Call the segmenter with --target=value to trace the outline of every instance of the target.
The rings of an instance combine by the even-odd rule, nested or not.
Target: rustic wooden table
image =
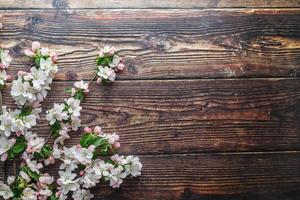
[[[139,154],[144,165],[143,174],[139,179],[126,180],[120,189],[112,190],[103,184],[95,189],[96,199],[115,200],[147,200],[250,199],[274,199],[283,200],[300,198],[300,81],[300,0],[270,0],[266,1],[254,0],[126,0],[25,0],[0,0],[0,19],[4,26],[0,33],[0,45],[9,48],[14,57],[20,57],[13,61],[10,72],[15,73],[19,70],[27,68],[29,61],[22,53],[32,41],[37,40],[57,51],[60,57],[59,64],[60,70],[48,99],[44,105],[44,109],[48,109],[56,102],[61,102],[68,96],[62,91],[65,87],[70,86],[74,80],[90,78],[95,66],[94,60],[99,45],[113,45],[122,50],[128,69],[113,86],[103,88],[93,84],[92,94],[84,101],[83,124],[92,126],[101,125],[106,130],[115,130],[120,134],[123,144],[122,154]],[[44,119],[34,131],[41,135],[46,135],[48,131],[47,122]],[[14,107],[7,88],[2,95],[4,104]],[[78,143],[79,135],[74,134],[70,144]]]

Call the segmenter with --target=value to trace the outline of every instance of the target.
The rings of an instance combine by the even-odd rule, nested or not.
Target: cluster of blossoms
[[[18,108],[14,110],[10,110],[5,106],[2,107],[2,113],[0,116],[0,152],[1,160],[4,161],[8,158],[13,159],[18,155],[21,155],[26,148],[26,143],[36,139],[37,136],[33,137],[32,134],[28,134],[28,130],[37,124],[37,121],[42,110],[40,104],[47,95],[47,90],[50,90],[50,85],[58,69],[56,63],[57,58],[55,53],[48,53],[50,52],[47,48],[41,47],[38,42],[33,42],[32,46],[32,53],[31,55],[35,63],[33,67],[31,67],[29,72],[19,72],[17,79],[12,82],[11,94]],[[18,136],[16,140],[14,136]]]
[[[104,48],[100,49],[100,51],[96,61],[97,63],[97,69],[96,67],[97,72],[98,80],[97,78],[97,83],[106,85],[107,83],[115,81],[116,77],[116,73],[124,70],[124,65],[122,62],[122,60],[115,50],[115,48],[113,47],[105,46]]]
[[[9,54],[9,52],[10,51],[6,50],[0,48],[0,88],[4,88],[5,84],[5,82],[11,79],[11,76],[7,74],[6,70],[4,69],[8,68],[10,63],[12,59]]]
[[[7,184],[0,181],[0,194],[4,199],[25,200],[64,200],[71,196],[74,200],[88,200],[94,198],[89,189],[96,186],[96,184],[102,181],[108,181],[111,187],[118,188],[123,181],[123,179],[130,176],[135,177],[141,175],[142,165],[138,157],[132,156],[119,156],[116,152],[120,146],[119,137],[116,133],[106,135],[98,125],[93,129],[85,126],[84,133],[80,140],[80,144],[70,147],[64,146],[64,141],[70,137],[67,133],[78,130],[81,126],[80,115],[82,108],[80,105],[86,95],[89,91],[89,83],[82,81],[75,82],[73,87],[66,90],[72,96],[66,100],[61,104],[54,104],[53,108],[47,111],[46,117],[50,126],[50,134],[47,140],[28,130],[36,124],[41,112],[40,104],[46,96],[53,78],[57,70],[56,62],[57,58],[56,54],[50,52],[49,49],[41,47],[38,42],[34,42],[31,50],[26,50],[25,54],[30,57],[34,58],[35,66],[30,69],[30,72],[19,72],[17,80],[13,81],[11,94],[16,102],[18,109],[12,112],[4,106],[0,118],[0,153],[2,160],[21,158],[22,161],[17,173],[15,169],[14,176],[7,177]],[[115,72],[124,68],[124,66],[115,52],[113,48],[105,47],[100,53],[97,62],[102,58],[108,59],[109,66],[103,64],[102,67],[108,67]],[[54,163],[57,161],[61,162],[59,173],[59,177],[57,181],[47,173],[44,173],[44,167]],[[99,74],[99,68],[97,68],[97,75],[102,83],[106,83],[113,80]],[[50,137],[55,139],[53,146],[47,144]],[[16,137],[12,137],[14,132]]]
[[[135,177],[140,175],[142,166],[138,157],[130,156],[120,156],[116,154],[111,156],[110,159],[105,160],[97,158],[100,156],[106,156],[115,152],[120,147],[119,136],[115,134],[104,134],[100,127],[96,126],[93,131],[90,127],[85,127],[85,133],[81,139],[80,144],[69,148],[64,146],[63,148],[54,150],[53,156],[57,159],[62,160],[59,173],[60,177],[57,182],[59,186],[57,194],[60,199],[66,199],[69,193],[73,192],[72,198],[77,200],[86,199],[90,199],[92,196],[89,189],[96,186],[100,181],[109,181],[112,188],[118,188],[123,181],[123,179],[129,176]]]
[[[66,99],[64,103],[60,104],[55,103],[52,109],[47,111],[46,119],[49,121],[51,134],[56,138],[55,144],[61,143],[59,144],[63,145],[65,140],[69,138],[68,132],[73,131],[77,131],[81,124],[80,116],[80,112],[83,108],[79,105],[84,98],[84,94],[88,93],[89,91],[88,87],[88,83],[84,83],[84,81],[74,82],[74,87],[67,89],[67,92],[71,93],[71,97],[68,99]]]

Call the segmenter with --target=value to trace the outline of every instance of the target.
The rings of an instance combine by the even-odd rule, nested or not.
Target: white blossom
[[[28,183],[31,181],[31,178],[29,177],[30,176],[25,173],[26,172],[20,171],[19,175]]]
[[[33,157],[29,154],[28,155],[25,151],[22,156],[25,161],[27,166],[29,167],[31,171],[39,173],[40,172],[39,170],[44,167],[43,166],[42,164],[37,162],[36,160],[32,160]]]
[[[65,110],[64,112],[65,106],[64,104],[57,104],[55,103],[53,108],[52,109],[47,111],[46,119],[50,122],[50,125],[54,124],[56,121],[56,120],[60,121],[65,120],[69,119],[67,118],[69,117],[67,112]]]
[[[48,174],[43,174],[43,175],[39,177],[39,182],[43,184],[48,185],[52,184],[54,182],[54,178]]]
[[[95,195],[91,194],[89,190],[83,189],[79,189],[77,190],[73,193],[72,198],[75,200],[89,200],[93,198],[94,196]]]
[[[75,82],[74,85],[75,88],[84,90],[88,89],[88,83],[85,83],[82,79],[81,81]]]
[[[15,116],[15,113],[14,113],[9,110],[7,110],[6,106],[3,106],[2,109],[2,115],[0,115],[0,136],[2,135],[8,137],[12,134],[11,133],[12,121]]]
[[[9,54],[9,51],[7,50],[0,49],[0,59],[1,63],[0,64],[2,68],[7,68],[12,60],[12,59]]]
[[[74,179],[76,178],[76,174],[71,172],[72,171],[66,170],[68,171],[59,171],[60,178],[57,181],[58,185],[60,186],[59,188],[62,193],[66,195],[67,193],[68,195],[69,191],[73,191],[73,192],[77,190],[80,186],[78,182],[79,179]]]
[[[63,157],[62,155],[63,159],[62,160],[63,162],[60,167],[60,169],[65,169],[71,171],[72,171],[77,168],[78,165],[77,162],[74,162],[77,160],[75,156],[76,156],[76,148],[78,147],[74,146],[70,147],[72,148],[68,148],[64,146],[62,151]]]
[[[21,199],[24,200],[37,200],[37,196],[35,191],[32,189],[28,187],[24,189],[22,195]]]
[[[4,136],[0,136],[0,155],[2,155],[6,154],[7,151],[15,144],[16,140],[16,139],[13,138],[9,139],[8,138]],[[7,157],[2,158],[4,159],[5,161],[6,159],[3,158],[6,158]]]
[[[8,78],[8,76],[5,70],[4,70],[0,72],[0,86],[4,86],[5,84],[5,82]]]
[[[116,76],[116,72],[111,68],[105,66],[105,67],[102,66],[98,66],[98,70],[97,75],[103,79],[108,80],[113,82],[114,81],[115,81]]]
[[[80,163],[84,165],[86,165],[92,163],[93,153],[95,149],[95,146],[91,145],[91,146],[88,147],[90,148],[77,147],[75,151],[75,157],[78,161]]]
[[[13,194],[9,186],[5,184],[1,181],[0,182],[0,196],[2,196],[5,200],[8,199],[12,198],[13,196]]]
[[[70,116],[78,117],[80,116],[80,112],[82,109],[82,107],[80,105],[80,100],[76,99],[72,97],[70,98],[65,101],[68,106],[68,112],[72,115]]]
[[[8,176],[7,180],[7,184],[10,185],[13,183],[14,183],[15,179],[15,176]]]
[[[30,154],[31,153],[37,152],[37,153],[41,152],[41,150],[45,143],[45,139],[43,138],[38,137],[35,137],[31,138],[29,141],[28,139],[27,148],[27,152],[29,149]]]

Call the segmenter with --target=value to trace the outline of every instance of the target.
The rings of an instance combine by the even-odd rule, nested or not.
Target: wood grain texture
[[[233,154],[199,154],[169,155],[156,155],[140,156],[143,166],[143,175],[137,179],[126,179],[119,190],[113,190],[102,184],[98,185],[93,191],[97,200],[164,200],[221,199],[280,199],[281,196],[284,200],[289,199],[296,200],[299,194],[300,184],[300,152],[282,152],[280,153],[255,153]],[[57,167],[50,167],[50,174],[57,175]]]
[[[120,76],[121,79],[164,79],[187,78],[215,78],[274,77],[299,77],[300,63],[300,9],[274,9],[254,10],[244,9],[222,10],[147,10],[108,10],[42,11],[0,11],[4,28],[0,32],[0,42],[3,47],[10,48],[15,57],[22,56],[24,48],[29,47],[31,40],[38,40],[59,53],[61,70],[56,80],[71,80],[89,77],[95,66],[95,58],[97,54],[97,48],[106,44],[113,45],[122,50],[119,54],[126,55],[125,62],[128,67],[127,72]],[[28,59],[20,57],[13,61],[11,69],[14,73],[28,63]]]
[[[105,87],[93,84],[91,89],[91,93],[82,105],[84,109],[82,113],[83,124],[92,126],[101,125],[105,130],[116,131],[120,134],[123,146],[122,153],[129,154],[133,152],[141,154],[185,153],[206,152],[230,152],[272,150],[300,150],[299,138],[300,128],[300,79],[251,79],[249,80],[181,80],[159,81],[117,81],[111,86]],[[62,91],[73,83],[70,82],[55,82],[49,95],[44,105],[44,110],[52,108],[54,102],[61,102],[68,96]],[[44,120],[34,129],[38,134],[46,136],[49,128]],[[13,102],[9,97],[8,88],[4,93],[4,101],[6,105],[12,106]],[[77,144],[81,134],[73,133],[69,144]]]
[[[24,1],[16,0],[0,0],[0,6],[2,9],[15,8],[42,8],[67,9],[96,8],[229,8],[252,7],[259,7],[263,8],[268,7],[300,7],[300,0],[270,0],[266,1],[256,0],[187,0],[189,1],[181,0],[132,0],[128,1],[120,0],[59,0],[28,0]]]

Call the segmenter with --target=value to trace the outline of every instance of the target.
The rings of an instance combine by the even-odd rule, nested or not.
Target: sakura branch
[[[1,144],[2,152],[2,160],[11,159],[21,156],[22,162],[17,175],[8,177],[7,184],[0,182],[0,194],[4,199],[25,200],[64,200],[70,197],[76,200],[89,199],[94,198],[89,189],[94,187],[100,182],[109,182],[110,187],[118,188],[125,177],[135,177],[141,175],[142,165],[138,157],[132,156],[121,156],[116,153],[120,146],[119,137],[116,133],[110,134],[105,134],[99,126],[93,128],[85,127],[83,135],[80,140],[80,144],[70,147],[64,145],[65,140],[70,138],[69,133],[79,130],[81,126],[80,113],[82,109],[81,105],[89,91],[89,87],[93,80],[97,79],[97,83],[105,85],[115,81],[116,74],[124,69],[124,64],[114,48],[108,47],[101,49],[96,60],[97,69],[94,76],[87,84],[83,81],[75,82],[72,88],[65,89],[71,96],[60,104],[55,103],[53,108],[47,111],[46,118],[49,122],[50,132],[47,139],[41,138],[28,130],[35,125],[41,111],[40,106],[40,102],[47,96],[47,92],[54,76],[57,71],[57,67],[55,64],[57,58],[56,54],[52,53],[46,48],[42,48],[39,43],[33,43],[31,50],[26,50],[25,54],[33,58],[35,63],[35,67],[31,68],[29,72],[19,72],[17,80],[13,81],[11,93],[19,109],[13,112],[8,109],[4,108],[1,120],[1,124],[0,128],[4,127],[0,137],[7,139]],[[54,178],[47,173],[45,166],[61,161],[58,180],[55,182]],[[54,138],[54,145],[48,144],[51,137]],[[16,136],[16,140],[12,135],[14,132]],[[20,120],[17,124],[15,120]]]
[[[17,105],[17,109],[13,110],[9,109],[5,106],[2,107],[2,113],[0,116],[0,151],[1,161],[14,160],[13,167],[15,176],[9,176],[7,182],[9,186],[0,181],[0,195],[5,199],[9,199],[13,197],[16,199],[21,199],[19,192],[18,186],[23,183],[25,175],[25,169],[32,167],[38,170],[40,168],[40,164],[35,161],[31,161],[32,158],[42,156],[48,147],[42,149],[44,146],[44,139],[29,131],[32,127],[36,125],[41,111],[40,103],[46,98],[48,90],[50,90],[50,85],[58,69],[56,64],[57,56],[47,48],[43,47],[42,48],[38,42],[33,42],[31,50],[25,50],[25,54],[31,57],[35,64],[30,68],[29,72],[19,71],[17,79],[12,82],[11,95]],[[1,49],[1,64],[2,68],[7,67],[11,59],[7,51]],[[24,161],[19,169],[21,174],[17,176],[15,159],[23,157]],[[34,174],[36,170],[32,170],[26,174]]]

